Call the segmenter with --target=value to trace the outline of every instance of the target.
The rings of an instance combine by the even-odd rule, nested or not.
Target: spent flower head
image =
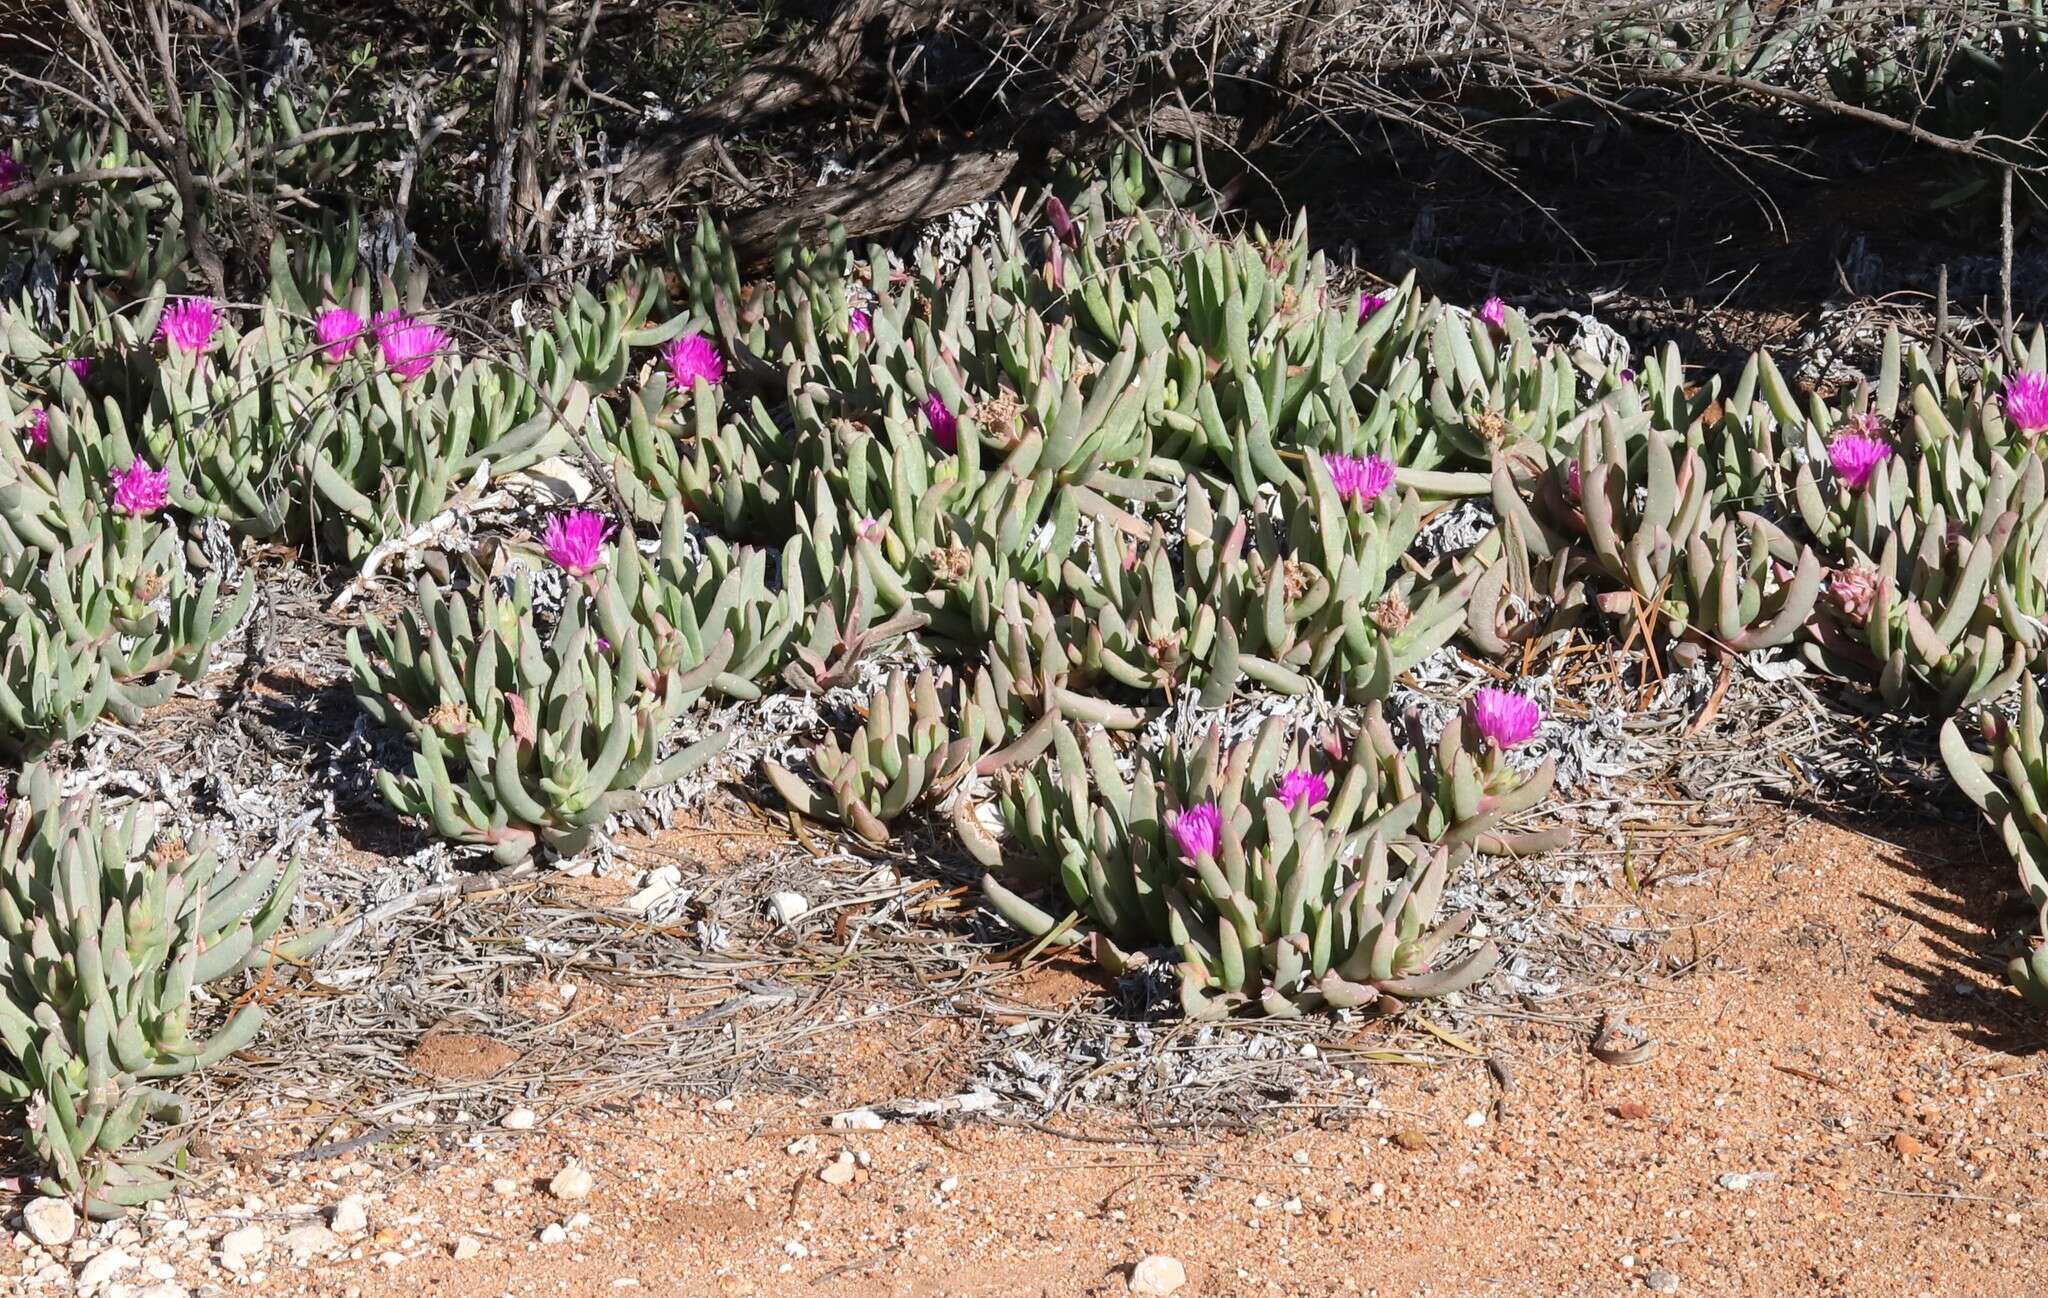
[[[1290,813],[1298,808],[1312,808],[1326,799],[1329,794],[1329,782],[1323,775],[1304,768],[1294,768],[1285,772],[1280,779],[1277,798]]]
[[[1835,570],[1829,574],[1827,589],[1829,597],[1841,611],[1845,619],[1856,625],[1866,625],[1873,611],[1884,580],[1875,565],[1859,562],[1848,567]]]
[[[185,298],[166,305],[159,320],[157,336],[167,341],[172,350],[196,353],[204,350],[210,344],[220,324],[219,308],[212,300],[203,298]]]
[[[663,353],[673,386],[680,390],[689,390],[700,377],[709,386],[715,387],[721,384],[726,372],[726,361],[716,344],[701,333],[693,331],[682,334],[668,344]]]
[[[543,540],[547,557],[566,571],[580,577],[592,572],[602,560],[604,546],[616,528],[603,516],[593,511],[577,509],[558,515],[549,521],[544,532]]]
[[[138,459],[131,462],[126,470],[114,472],[111,479],[113,510],[132,517],[147,517],[167,505],[168,470],[153,470],[144,462]]]
[[[1191,862],[1204,858],[1214,859],[1220,846],[1221,820],[1218,805],[1212,802],[1206,802],[1184,809],[1173,821],[1172,831],[1183,856]]]
[[[323,311],[316,319],[314,327],[314,338],[327,360],[336,363],[343,361],[365,331],[365,323],[359,315],[347,308],[335,307]]]
[[[2004,407],[2007,421],[2025,432],[2036,433],[2048,428],[2048,373],[2024,369],[2009,376],[2004,381]]]
[[[1502,749],[1511,748],[1527,742],[1534,734],[1542,718],[1542,710],[1536,702],[1524,696],[1493,687],[1479,689],[1474,698],[1472,713],[1473,724],[1485,739]]]
[[[1887,441],[1858,432],[1839,434],[1830,441],[1828,448],[1829,458],[1836,474],[1846,486],[1853,490],[1862,488],[1868,483],[1876,469],[1892,454],[1892,447]]]

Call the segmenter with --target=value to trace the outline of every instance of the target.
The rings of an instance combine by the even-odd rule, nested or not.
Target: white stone
[[[263,1252],[266,1242],[262,1227],[252,1225],[237,1229],[222,1237],[218,1245],[223,1266],[232,1271],[239,1271]]]
[[[829,1124],[833,1129],[846,1130],[882,1130],[886,1125],[886,1120],[870,1108],[863,1107],[835,1114],[829,1119]]]
[[[358,1195],[348,1195],[338,1202],[331,1212],[329,1225],[335,1233],[344,1235],[365,1232],[368,1226],[367,1208],[364,1199]]]
[[[180,1284],[170,1281],[165,1281],[153,1285],[138,1292],[134,1298],[189,1298],[189,1292]]]
[[[88,1260],[77,1275],[77,1286],[81,1292],[96,1289],[105,1284],[115,1276],[135,1265],[135,1259],[116,1247],[101,1253]]]
[[[301,1262],[312,1256],[325,1255],[341,1247],[341,1240],[335,1231],[316,1222],[300,1226],[284,1234],[279,1241],[279,1246],[287,1253]]]
[[[591,1174],[580,1163],[572,1161],[563,1167],[549,1182],[549,1191],[554,1197],[564,1200],[581,1200],[589,1194],[593,1185]]]
[[[451,1248],[452,1257],[457,1261],[465,1261],[476,1257],[481,1251],[481,1243],[473,1237],[465,1235],[457,1238]]]
[[[504,1129],[514,1131],[524,1131],[532,1129],[537,1124],[537,1115],[530,1109],[524,1106],[518,1106],[506,1112],[500,1119],[498,1125]]]
[[[539,1242],[548,1245],[558,1244],[566,1240],[568,1236],[567,1230],[559,1223],[551,1223],[542,1230],[539,1235]]]
[[[1178,1292],[1186,1284],[1186,1273],[1182,1262],[1170,1256],[1155,1254],[1142,1258],[1133,1268],[1129,1280],[1130,1293],[1160,1298]]]
[[[76,1212],[68,1200],[52,1197],[42,1197],[31,1201],[22,1211],[28,1234],[38,1243],[46,1247],[54,1247],[69,1242],[76,1232],[77,1222]]]
[[[767,908],[771,918],[779,925],[793,924],[810,911],[809,901],[802,894],[792,891],[776,891],[767,898]]]

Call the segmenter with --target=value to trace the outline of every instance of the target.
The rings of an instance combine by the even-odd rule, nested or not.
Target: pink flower
[[[371,322],[371,331],[376,341],[381,345],[386,337],[400,329],[412,326],[416,323],[409,315],[399,309],[389,309],[375,315]]]
[[[1359,508],[1369,508],[1393,484],[1394,468],[1391,462],[1377,455],[1361,458],[1342,455],[1325,455],[1324,463],[1340,497]]]
[[[1191,862],[1204,858],[1215,858],[1220,842],[1221,824],[1218,806],[1214,803],[1202,803],[1187,809],[1174,818],[1171,828],[1182,854]]]
[[[672,341],[665,349],[664,356],[674,387],[687,391],[699,377],[709,386],[715,387],[721,384],[726,372],[726,362],[716,344],[701,334],[693,331],[684,334]]]
[[[87,380],[91,367],[91,359],[84,357],[67,358],[64,363],[81,383]]]
[[[204,350],[212,339],[220,323],[217,305],[210,300],[201,298],[186,298],[166,306],[160,319],[157,336],[166,340],[174,350],[197,353]]]
[[[1480,734],[1499,748],[1511,748],[1526,742],[1535,732],[1542,719],[1541,709],[1533,700],[1505,690],[1488,687],[1476,691],[1471,719]]]
[[[1389,304],[1391,299],[1385,296],[1371,293],[1361,293],[1358,303],[1357,320],[1362,323]]]
[[[932,440],[941,449],[949,453],[957,452],[957,418],[937,392],[928,393],[923,403],[923,411],[930,426]]]
[[[866,337],[872,335],[872,320],[871,315],[867,310],[856,307],[849,311],[848,326],[851,334]]]
[[[403,380],[416,379],[430,370],[438,357],[449,350],[451,340],[444,330],[406,318],[391,322],[377,337],[385,365]]]
[[[0,149],[0,193],[4,193],[26,179],[27,173],[26,167],[8,151]]]
[[[549,559],[573,575],[584,576],[597,567],[603,556],[603,547],[615,529],[602,515],[589,510],[573,510],[549,520],[543,538],[545,550]]]
[[[884,529],[876,519],[869,517],[862,517],[856,525],[855,530],[857,538],[879,544],[884,536]]]
[[[1485,300],[1479,309],[1478,316],[1486,324],[1496,329],[1504,327],[1506,318],[1506,306],[1503,300],[1495,295]]]
[[[125,471],[114,473],[111,483],[113,494],[112,507],[117,512],[135,517],[145,517],[163,508],[167,502],[167,470],[152,470],[140,459],[131,462]]]
[[[26,434],[26,440],[31,449],[40,450],[49,443],[49,416],[47,411],[40,406],[30,410]]]
[[[1278,799],[1289,812],[1301,807],[1312,808],[1329,796],[1329,784],[1324,776],[1304,768],[1293,768],[1284,773],[1279,784]]]
[[[1828,594],[1841,610],[1846,619],[1857,625],[1867,624],[1884,580],[1874,565],[1859,563],[1850,567],[1833,571],[1828,579]]]
[[[2006,419],[2023,431],[2033,433],[2048,429],[2048,375],[2038,371],[2019,371],[2008,377],[2004,384],[2004,399]]]
[[[357,340],[364,333],[365,327],[362,318],[350,309],[337,307],[323,311],[315,321],[314,338],[329,362],[339,363],[345,359]]]
[[[1567,463],[1567,493],[1570,500],[1576,503],[1582,501],[1582,470],[1578,461],[1572,460]]]
[[[1892,447],[1884,440],[1859,433],[1845,433],[1834,438],[1829,444],[1828,451],[1835,473],[1851,489],[1860,489],[1869,481],[1875,471],[1892,453]]]

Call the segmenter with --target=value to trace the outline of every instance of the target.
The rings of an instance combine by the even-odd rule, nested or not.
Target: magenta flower
[[[2019,371],[2006,378],[2004,385],[2004,406],[2007,420],[2024,432],[2035,433],[2048,428],[2048,375],[2038,371]]]
[[[1499,748],[1506,749],[1525,743],[1535,732],[1542,719],[1541,709],[1533,700],[1505,690],[1488,687],[1477,690],[1473,703],[1472,720],[1480,734]]]
[[[1216,803],[1202,803],[1187,809],[1174,818],[1171,828],[1182,854],[1191,862],[1207,857],[1214,859],[1220,843],[1221,825],[1219,808]]]
[[[160,319],[156,337],[167,340],[172,349],[187,352],[201,352],[209,345],[220,323],[218,306],[207,298],[186,298],[166,306]]]
[[[1329,782],[1324,776],[1304,768],[1293,768],[1284,773],[1279,784],[1278,799],[1290,813],[1299,807],[1312,808],[1329,796]]]
[[[0,193],[4,193],[26,179],[27,171],[25,166],[8,151],[0,149]]]
[[[879,544],[883,538],[885,533],[881,524],[876,519],[869,517],[862,517],[856,524],[855,531],[857,538]]]
[[[674,386],[687,391],[699,377],[709,386],[715,387],[721,384],[726,372],[726,362],[717,345],[701,334],[693,331],[684,334],[672,341],[665,349],[664,356]]]
[[[1369,508],[1393,484],[1394,468],[1391,462],[1377,455],[1361,458],[1343,455],[1325,455],[1324,463],[1341,498],[1361,509]]]
[[[1503,300],[1495,295],[1485,300],[1479,309],[1478,316],[1486,324],[1496,329],[1504,327],[1506,318],[1506,306]]]
[[[127,469],[112,475],[112,507],[117,512],[134,517],[145,517],[163,508],[167,502],[168,470],[152,470],[140,459],[131,462]]]
[[[1624,367],[1620,372],[1619,376],[1621,383],[1626,384],[1632,383],[1636,377],[1635,371],[1632,368]]]
[[[66,359],[64,363],[81,383],[85,382],[89,375],[92,363],[90,359],[85,357],[75,357]]]
[[[1358,303],[1357,320],[1362,323],[1388,305],[1391,299],[1385,296],[1371,293],[1361,293]]]
[[[616,529],[600,514],[586,510],[571,510],[550,520],[544,532],[544,546],[549,559],[574,576],[584,576],[597,567],[603,556],[603,547]]]
[[[1055,196],[1048,196],[1046,203],[1046,210],[1049,221],[1058,240],[1070,248],[1078,247],[1078,236],[1076,226],[1065,204]]]
[[[419,377],[429,370],[439,356],[450,349],[450,336],[439,328],[408,319],[402,319],[393,323],[377,336],[385,365],[402,379],[408,381]]]
[[[1869,481],[1875,471],[1893,452],[1887,441],[1857,433],[1845,433],[1834,438],[1829,444],[1828,451],[1835,473],[1851,489],[1860,489]]]
[[[1582,468],[1577,460],[1568,461],[1567,470],[1567,493],[1570,500],[1576,503],[1582,501]]]
[[[867,310],[856,307],[849,311],[848,326],[851,334],[865,337],[872,335],[872,320],[871,315]]]
[[[373,337],[381,345],[386,337],[400,329],[409,327],[416,323],[409,315],[399,309],[389,309],[375,315],[372,320],[370,326]]]
[[[40,406],[30,410],[26,434],[26,440],[31,449],[39,450],[48,445],[49,439],[49,416],[47,411]]]
[[[941,449],[949,453],[957,452],[957,418],[937,392],[928,393],[923,403],[923,411],[930,426],[932,440]]]
[[[366,331],[362,318],[350,309],[337,307],[323,311],[317,318],[314,327],[315,340],[329,362],[338,363],[345,359],[357,340]]]

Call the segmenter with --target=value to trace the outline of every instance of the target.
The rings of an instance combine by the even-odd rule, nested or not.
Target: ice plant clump
[[[131,462],[127,469],[113,474],[111,483],[113,496],[112,507],[117,512],[135,517],[145,517],[163,508],[167,502],[168,470],[153,470],[140,459]]]
[[[26,440],[31,449],[40,450],[49,443],[49,416],[47,410],[37,407],[29,412],[29,420],[26,431]]]
[[[871,315],[867,310],[857,307],[850,310],[848,323],[850,332],[854,335],[865,337],[872,335],[872,320]]]
[[[1829,443],[1828,452],[1835,472],[1845,485],[1853,490],[1862,488],[1869,480],[1876,469],[1893,452],[1890,443],[1861,433],[1846,433],[1836,437]]]
[[[1358,303],[1357,320],[1362,323],[1389,304],[1390,299],[1386,296],[1369,293],[1361,293]]]
[[[933,442],[946,452],[951,453],[957,451],[957,418],[937,392],[927,394],[923,404],[924,412],[930,427]]]
[[[1377,455],[1362,458],[1342,455],[1324,456],[1324,462],[1340,497],[1360,508],[1368,508],[1393,484],[1394,468],[1391,462]]]
[[[2038,371],[2019,371],[2006,378],[2004,385],[2004,401],[2006,420],[2025,432],[2036,433],[2048,428],[2048,375]]]
[[[1324,776],[1304,768],[1293,768],[1284,773],[1279,784],[1278,799],[1287,810],[1292,811],[1302,807],[1312,808],[1326,799],[1329,793],[1329,783]]]
[[[345,308],[329,308],[317,317],[314,329],[315,340],[328,361],[338,363],[344,360],[365,329],[364,321],[354,312]]]
[[[1542,718],[1541,708],[1532,700],[1506,690],[1488,687],[1477,690],[1473,706],[1473,723],[1480,734],[1498,748],[1511,748],[1527,742],[1534,734]]]
[[[1220,845],[1221,825],[1219,809],[1215,803],[1205,802],[1188,808],[1175,818],[1172,829],[1183,855],[1191,862],[1204,858],[1214,859]]]
[[[1503,328],[1506,320],[1506,307],[1504,301],[1495,295],[1486,299],[1479,309],[1478,315],[1482,322],[1493,328]]]
[[[573,510],[549,520],[543,539],[548,558],[566,571],[580,577],[588,574],[597,567],[602,557],[603,547],[614,531],[613,525],[600,514],[586,510]]]
[[[693,331],[684,334],[672,341],[663,352],[674,387],[688,390],[700,377],[709,386],[715,387],[721,384],[726,370],[726,362],[715,343],[701,334]]]
[[[403,380],[412,380],[426,373],[433,365],[439,355],[448,350],[450,339],[444,330],[404,317],[389,322],[378,333],[378,340],[385,365]]]
[[[211,341],[219,325],[218,307],[211,300],[200,298],[187,298],[164,307],[156,335],[166,340],[175,351],[196,352],[204,350]]]

